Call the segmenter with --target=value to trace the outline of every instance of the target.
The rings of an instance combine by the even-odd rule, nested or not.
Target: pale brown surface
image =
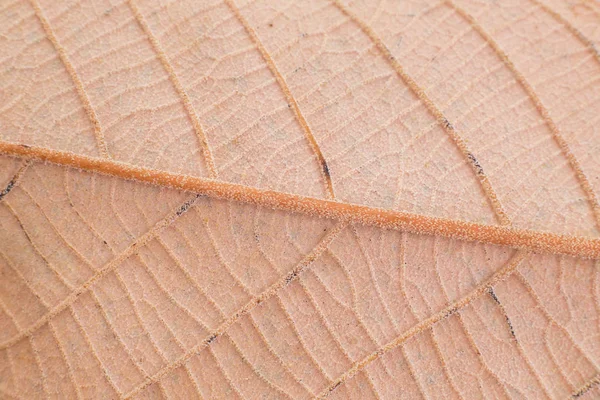
[[[600,276],[598,235],[600,228],[600,4],[585,0],[430,1],[264,0],[170,1],[0,0],[0,398],[313,398],[569,398],[597,399],[600,395]],[[404,223],[374,223],[394,217]]]

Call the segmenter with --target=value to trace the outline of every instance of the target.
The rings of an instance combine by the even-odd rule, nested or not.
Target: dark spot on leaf
[[[443,118],[442,123],[446,129],[454,130],[454,128],[450,121],[445,118]]]
[[[16,182],[14,178],[7,184],[7,185],[5,189],[3,189],[0,193],[0,200],[6,196],[14,187]]]
[[[207,344],[209,344],[213,342],[217,337],[217,335],[215,334],[211,335],[207,340]]]
[[[454,314],[458,311],[458,307],[455,306],[447,310],[444,316],[444,318],[448,318],[450,316]]]
[[[468,153],[468,157],[475,167],[478,175],[485,175],[482,167],[479,163],[477,159],[472,153]]]
[[[179,216],[180,216],[187,211],[190,207],[192,203],[192,201],[199,197],[199,195],[198,195],[192,200],[187,201],[176,211],[176,215]]]
[[[331,178],[330,171],[327,164],[325,160],[322,160],[321,165],[322,165],[322,169],[324,173],[324,174],[327,178],[329,181]]]
[[[505,315],[505,319],[509,329],[511,335],[516,341],[516,334],[514,328],[510,319],[506,313],[504,313]],[[496,303],[501,307],[501,303],[494,291],[493,288],[489,288],[488,292],[489,292],[490,296],[494,301]]]
[[[288,284],[298,276],[298,272],[296,271],[294,271],[286,277],[285,283],[286,285]]]
[[[500,302],[493,289],[494,288],[490,288],[488,291],[491,297],[496,303],[500,305]]]

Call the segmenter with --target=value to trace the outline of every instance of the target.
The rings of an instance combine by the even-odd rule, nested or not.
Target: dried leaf
[[[0,0],[0,398],[467,398],[596,398],[600,396],[600,203],[600,133],[598,126],[600,83],[600,5],[589,0],[461,1],[280,0],[152,1],[144,0]]]

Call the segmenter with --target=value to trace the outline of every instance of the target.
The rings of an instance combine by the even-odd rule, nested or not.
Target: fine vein
[[[235,4],[233,0],[224,0],[227,5],[242,25],[256,46],[271,72],[274,76],[284,95],[288,103],[288,107],[292,109],[298,122],[301,126],[310,145],[319,163],[321,174],[325,183],[327,195],[331,200],[335,197],[333,185],[328,165],[319,145],[310,128],[283,76],[278,69],[273,59],[250,24],[242,14],[240,10]]]
[[[83,84],[73,65],[70,61],[65,50],[58,40],[49,22],[45,16],[37,0],[30,0],[31,4],[34,9],[35,13],[43,28],[47,37],[54,47],[61,61],[65,67],[70,77],[83,104],[84,109],[90,120],[93,126],[95,137],[100,154],[104,157],[110,157],[107,146],[98,117],[92,106]]]
[[[527,94],[551,132],[552,137],[573,170],[579,182],[581,188],[587,198],[595,218],[596,225],[600,228],[600,206],[593,189],[578,160],[572,152],[567,142],[562,135],[556,124],[551,117],[549,111],[543,104],[533,88],[528,82],[523,75],[491,36],[467,13],[451,1],[446,1],[448,5],[458,12],[487,43],[494,51],[504,64],[511,72]]]
[[[188,115],[191,121],[201,146],[204,158],[211,178],[217,178],[217,172],[214,160],[210,148],[207,137],[200,123],[199,118],[196,113],[189,97],[179,79],[166,54],[162,48],[158,40],[152,32],[141,12],[133,0],[128,0],[127,3],[132,11],[137,22],[146,35],[152,47],[164,68],[167,72],[170,79],[176,91],[179,96]]]

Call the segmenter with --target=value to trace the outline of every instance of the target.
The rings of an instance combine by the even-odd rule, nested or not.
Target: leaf
[[[600,242],[598,97],[600,80],[600,6],[585,0],[394,2],[357,0],[152,2],[148,1],[0,1],[0,398],[566,398],[600,397]]]

